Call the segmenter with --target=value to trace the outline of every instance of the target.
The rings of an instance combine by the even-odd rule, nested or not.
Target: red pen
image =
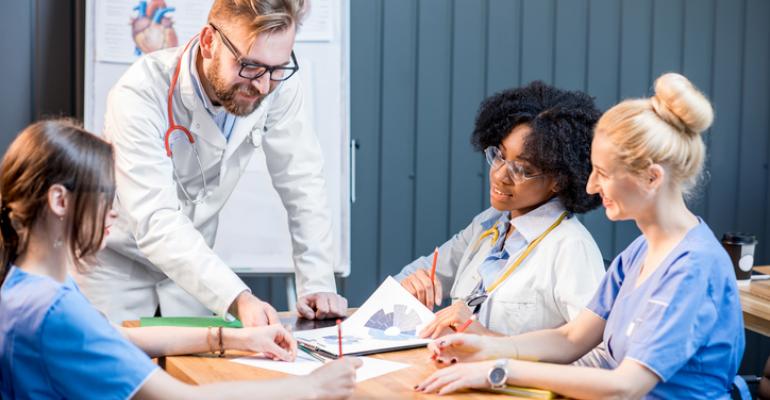
[[[338,348],[339,358],[343,358],[342,341],[341,321],[339,318],[336,322],[337,326],[338,340]]]
[[[435,294],[435,273],[437,264],[438,252],[438,247],[436,247],[434,251],[432,266],[431,271],[431,282],[433,286],[434,292]]]
[[[461,333],[470,326],[472,322],[476,320],[476,315],[474,314],[458,328],[457,328],[456,332],[459,333]]]

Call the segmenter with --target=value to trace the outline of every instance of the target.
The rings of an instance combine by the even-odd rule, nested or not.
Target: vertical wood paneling
[[[558,88],[584,91],[586,87],[588,32],[588,0],[569,0],[556,2],[554,69],[554,85]]]
[[[647,97],[653,93],[651,85],[651,69],[653,50],[652,44],[653,32],[653,0],[623,0],[622,5],[621,28],[619,97],[618,102],[631,98]],[[634,221],[617,221],[615,225],[612,254],[617,254],[630,244],[640,233]]]
[[[770,1],[762,0],[748,0],[746,4],[745,21],[741,119],[741,129],[738,171],[734,177],[738,180],[736,229],[756,234],[764,233],[764,224],[768,207],[767,188],[768,135],[770,135],[770,64],[770,22]],[[767,252],[767,243],[757,248],[757,256],[763,260]]]
[[[521,69],[522,73],[522,85],[535,80],[541,80],[548,83],[553,83],[553,76],[555,16],[555,0],[523,0],[522,19],[522,55],[524,62]]]
[[[380,164],[380,149],[379,145],[382,95],[381,86],[382,65],[386,62],[382,57],[382,0],[373,1],[352,1],[351,6],[351,137],[357,140],[359,147],[355,152],[356,162],[356,203],[351,205],[351,273],[346,293],[351,305],[358,305],[369,296],[379,283],[379,268]]]
[[[586,88],[587,92],[596,98],[597,106],[604,111],[617,102],[619,73],[620,27],[620,2],[612,0],[591,0],[589,4],[588,59],[588,64]],[[584,216],[583,221],[594,237],[601,251],[604,258],[611,259],[616,255],[612,246],[614,230],[612,224],[607,220],[603,207],[588,213]]]
[[[451,32],[452,14],[451,3],[444,0],[424,0],[419,3],[418,61],[417,78],[417,113],[416,148],[415,227],[415,255],[427,254],[437,245],[444,242],[449,234],[449,222],[447,218],[449,210],[449,197],[445,195],[449,191],[450,177],[447,173],[449,168],[451,69]]]
[[[452,91],[450,162],[449,168],[451,180],[449,195],[449,226],[450,232],[455,232],[467,226],[469,220],[482,209],[483,159],[480,154],[472,150],[470,143],[470,137],[473,127],[474,117],[485,92],[485,69],[480,60],[486,59],[486,8],[476,0],[456,0],[454,4],[453,26]]]
[[[714,0],[689,0],[685,2],[683,11],[684,17],[684,25],[682,57],[682,72],[702,91],[710,98],[712,97],[712,76],[714,37],[714,9],[715,5]],[[711,130],[703,134],[703,139],[706,144],[707,156],[704,168],[704,179],[688,203],[696,215],[706,217],[708,201],[707,192],[707,185],[710,179],[709,167],[712,150],[709,141]]]
[[[19,131],[31,122],[34,105],[32,95],[32,73],[34,63],[32,51],[33,47],[33,29],[34,2],[28,2],[8,7],[0,16],[0,23],[4,28],[6,32],[14,32],[14,34],[6,34],[0,37],[0,51],[4,54],[3,61],[0,65],[0,84],[3,88],[3,95],[6,100],[0,108],[0,119],[3,131],[0,140],[0,145],[4,150]],[[10,62],[14,59],[18,62]]]
[[[396,272],[412,259],[414,211],[414,157],[416,105],[415,93],[417,72],[416,63],[417,3],[411,0],[388,0],[383,3],[383,59],[395,61],[384,63],[382,73],[382,124],[380,141],[381,145],[380,217],[380,280]]]
[[[714,75],[712,103],[716,111],[716,117],[711,131],[710,142],[711,150],[710,169],[711,179],[708,192],[709,202],[707,221],[717,235],[735,228],[738,181],[738,157],[741,129],[740,117],[741,101],[743,46],[745,0],[717,0],[716,7],[714,58]]]
[[[521,61],[521,41],[520,37],[521,27],[521,0],[489,0],[487,33],[488,39],[488,45],[486,63],[487,74],[486,89],[486,94],[491,95],[499,91],[519,85],[519,81]]]

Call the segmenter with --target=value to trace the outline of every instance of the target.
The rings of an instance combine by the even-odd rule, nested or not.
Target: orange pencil
[[[457,328],[456,332],[459,333],[465,332],[463,331],[468,328],[473,321],[476,320],[476,315],[474,314],[458,328]]]
[[[438,252],[438,247],[436,247],[434,251],[432,266],[431,271],[431,282],[434,288],[434,294],[435,292],[435,273],[437,264]]]
[[[336,325],[337,323],[338,343],[338,348],[339,358],[343,358],[342,343],[342,337],[341,324],[341,320],[337,318]]]

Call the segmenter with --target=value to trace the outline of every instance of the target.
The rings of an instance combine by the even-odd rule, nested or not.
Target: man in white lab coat
[[[114,322],[153,315],[158,308],[163,315],[237,315],[247,327],[279,322],[274,307],[252,295],[248,288],[212,250],[220,212],[254,153],[263,151],[272,182],[288,212],[288,221],[292,239],[298,292],[297,311],[306,318],[326,318],[344,314],[348,302],[336,293],[332,264],[332,234],[320,146],[304,112],[304,98],[293,48],[297,28],[306,6],[304,0],[214,0],[207,24],[188,45],[148,54],[131,66],[109,93],[103,134],[115,146],[118,220],[112,227],[106,248],[98,255],[98,267],[77,277],[89,299]]]

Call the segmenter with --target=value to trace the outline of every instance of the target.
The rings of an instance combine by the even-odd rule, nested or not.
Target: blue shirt
[[[627,357],[645,366],[659,377],[660,381],[646,397],[650,398],[727,399],[733,379],[738,369],[745,345],[742,313],[738,291],[730,259],[706,223],[701,220],[667,256],[655,270],[636,288],[636,283],[648,246],[643,236],[638,238],[614,260],[588,308],[606,321],[604,337],[608,353],[618,365]]]
[[[219,128],[226,140],[229,140],[237,118],[235,115],[229,113],[221,106],[214,106],[211,101],[205,93],[201,84],[196,65],[196,56],[198,53],[198,38],[191,47],[188,58],[190,74],[196,96],[203,103],[204,107]]]
[[[63,284],[48,277],[27,273],[13,266],[0,290],[0,392],[2,399],[58,399],[62,398],[81,399],[124,399],[132,397],[157,367],[146,354],[129,342],[100,314],[86,300],[70,276]]]
[[[556,196],[539,207],[523,215],[511,218],[508,211],[492,217],[482,222],[482,228],[486,231],[494,226],[498,233],[498,239],[491,248],[489,253],[478,269],[484,288],[490,287],[498,278],[509,264],[509,259],[512,254],[517,254],[545,231],[544,227],[550,227],[565,209]],[[507,232],[512,226],[514,230],[506,240]]]

